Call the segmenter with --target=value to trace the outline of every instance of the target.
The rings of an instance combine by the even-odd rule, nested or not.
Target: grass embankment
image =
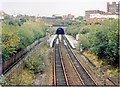
[[[105,62],[106,61],[104,61],[100,59],[98,59],[98,57],[93,54],[89,51],[85,51],[83,54],[94,64],[97,68],[102,67],[103,67],[107,66]],[[105,71],[108,77],[117,77],[119,75],[118,68],[110,67],[111,68],[106,68],[106,70]]]
[[[31,71],[27,69],[24,69],[20,71],[17,70],[13,72],[8,76],[5,78],[3,76],[3,80],[1,84],[0,82],[0,85],[8,85],[12,86],[19,85],[31,85],[32,84],[32,80],[33,76]]]
[[[21,78],[21,83],[20,81],[19,85],[31,85],[32,83],[33,76],[32,72],[28,69],[23,69],[20,75],[19,74],[19,78]]]
[[[45,65],[46,66],[44,62],[44,56],[47,50],[48,49],[46,45],[40,46],[41,45],[37,46],[34,50],[33,48],[33,52],[32,50],[30,54],[29,52],[30,57],[29,55],[28,58],[25,62],[25,66],[22,71],[18,74],[18,72],[17,71],[13,73],[12,74],[11,76],[13,77],[11,78],[12,77],[8,78],[6,83],[3,85],[32,85],[34,78],[37,73],[42,73],[40,74],[44,73],[45,69]]]
[[[101,67],[104,63],[105,62],[97,58],[97,56],[96,56],[90,52],[88,51],[87,51],[83,53],[90,61],[92,61],[93,64],[97,67]]]
[[[9,82],[8,80],[6,84],[9,85],[31,85],[32,84],[33,76],[33,72],[30,70],[26,68],[25,68],[21,71],[22,72],[18,74],[20,75],[16,74],[18,73],[16,72],[11,75],[13,77],[9,79]]]

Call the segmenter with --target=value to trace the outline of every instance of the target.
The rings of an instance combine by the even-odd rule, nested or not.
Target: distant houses
[[[41,18],[41,19],[46,20],[54,21],[55,20],[74,20],[75,18],[75,16],[70,14],[66,15],[53,14],[52,17],[44,17],[46,16],[42,17]]]
[[[116,2],[112,2],[112,3],[111,5],[108,1],[107,4],[107,12],[102,11],[98,10],[89,10],[85,11],[85,18],[84,18],[87,23],[100,23],[104,21],[106,19],[118,19],[118,13],[120,9],[119,8],[119,4],[116,4]]]

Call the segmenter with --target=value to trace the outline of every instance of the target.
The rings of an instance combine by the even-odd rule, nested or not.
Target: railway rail
[[[73,63],[81,77],[85,85],[97,85],[97,84],[91,76],[83,66],[76,57],[74,53],[72,51],[69,45],[66,45],[64,44],[65,47],[70,56],[71,59]],[[64,38],[65,38],[65,37],[64,36]],[[67,43],[67,42],[66,41],[66,43]]]
[[[96,83],[87,71],[80,63],[74,54],[71,50],[69,46],[68,45],[68,44],[64,38],[66,37],[62,37],[62,41],[60,41],[64,43],[59,43],[59,39],[57,36],[55,47],[55,58],[54,63],[55,61],[54,66],[54,85],[97,85]]]
[[[72,64],[72,60],[71,60],[69,55],[67,51],[63,45],[62,44],[60,45],[62,57],[63,63],[65,67],[65,72],[67,73],[66,76],[68,80],[68,84],[71,86],[72,85],[84,85],[84,83],[80,76],[73,63]]]
[[[63,62],[61,58],[60,50],[59,45],[59,40],[57,37],[55,47],[55,53],[54,66],[54,85],[68,85],[68,84],[65,71],[64,68]]]

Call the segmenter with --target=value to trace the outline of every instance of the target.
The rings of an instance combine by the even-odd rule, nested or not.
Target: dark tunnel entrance
[[[56,33],[57,35],[62,34],[62,35],[65,34],[64,29],[60,28],[59,27],[56,31]]]

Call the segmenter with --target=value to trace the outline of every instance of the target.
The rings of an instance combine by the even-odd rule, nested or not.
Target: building
[[[74,19],[74,15],[69,14],[67,15],[53,14],[55,15],[52,15],[53,18],[65,20],[73,20]]]
[[[112,14],[90,14],[90,18],[95,18],[108,19],[117,19],[118,17],[118,15]]]
[[[86,20],[86,22],[91,23],[100,23],[104,21],[106,19],[118,19],[118,15],[106,13],[105,14],[101,14],[97,13],[98,14],[90,14],[89,18]]]
[[[118,6],[119,8],[118,4],[115,3],[117,2],[112,2],[112,3],[111,5],[108,1],[107,3],[107,12],[114,14],[118,14],[119,11]]]
[[[42,17],[42,20],[51,21],[55,21],[57,19],[53,17]]]
[[[98,23],[102,22],[106,19],[118,19],[118,14],[120,14],[119,11],[120,13],[120,5],[119,7],[120,2],[119,4],[116,4],[116,2],[112,2],[112,3],[111,5],[108,1],[107,4],[107,12],[102,11],[98,10],[89,10],[85,11],[85,18],[83,18],[87,21],[85,22],[94,23]]]
[[[53,14],[52,17],[57,19],[60,20],[62,19],[62,16],[58,14]]]
[[[74,20],[75,16],[70,14],[66,15],[63,15],[62,18],[64,20]]]
[[[96,10],[89,10],[85,11],[85,20],[86,20],[90,18],[90,14],[104,14],[105,12],[104,11]]]

